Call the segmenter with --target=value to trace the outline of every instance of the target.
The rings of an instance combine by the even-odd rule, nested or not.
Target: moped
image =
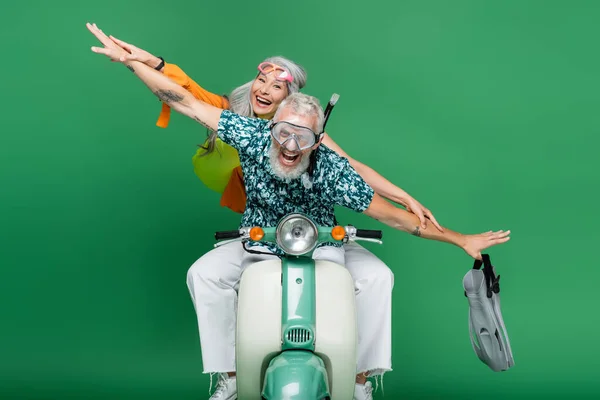
[[[259,261],[247,266],[242,273],[238,293],[236,340],[236,371],[238,400],[266,399],[271,400],[350,400],[354,396],[357,359],[357,325],[354,282],[349,272],[344,266],[333,262],[313,259],[312,254],[319,244],[327,242],[345,243],[360,240],[382,243],[382,232],[378,230],[360,230],[351,225],[328,227],[316,225],[312,219],[302,213],[291,213],[280,219],[276,227],[243,227],[238,230],[215,233],[216,246],[239,240],[246,250],[252,252],[257,246],[246,247],[249,241],[275,244],[283,253],[279,258]]]

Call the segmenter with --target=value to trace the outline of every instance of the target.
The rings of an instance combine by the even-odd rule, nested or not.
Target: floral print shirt
[[[246,208],[242,216],[241,227],[259,226],[264,227],[275,227],[281,218],[288,214],[297,212],[305,214],[314,220],[317,225],[335,227],[334,205],[344,206],[357,212],[362,212],[368,208],[375,192],[351,166],[347,160],[322,144],[316,150],[316,161],[313,173],[313,182],[310,188],[305,187],[301,178],[285,182],[274,174],[269,159],[269,152],[273,140],[268,125],[269,121],[261,119],[244,117],[224,109],[219,120],[217,133],[220,139],[237,150],[243,172],[247,199]],[[275,244],[260,243],[276,254],[282,254]],[[341,246],[341,243],[330,242],[323,245]],[[252,246],[260,244],[251,242]]]

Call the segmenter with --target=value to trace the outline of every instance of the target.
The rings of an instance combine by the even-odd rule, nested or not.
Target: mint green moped
[[[323,260],[313,260],[312,255],[318,245],[325,242],[371,241],[381,244],[382,231],[356,229],[352,226],[318,227],[312,219],[303,214],[295,213],[284,216],[275,227],[245,227],[235,231],[217,232],[214,237],[220,241],[215,246],[237,241],[241,241],[248,252],[257,247],[246,247],[248,241],[274,243],[285,254],[279,258],[256,262],[246,267],[241,278],[238,295],[236,339],[236,360],[237,392],[239,400],[292,400],[353,399],[355,385],[357,348],[357,326],[354,282],[349,272],[343,265]]]

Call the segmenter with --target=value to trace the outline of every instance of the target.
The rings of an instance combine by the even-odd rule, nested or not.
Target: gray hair
[[[251,88],[256,78],[234,89],[228,97],[229,106],[229,110],[239,115],[247,117],[256,117],[252,107],[251,96]],[[293,77],[293,82],[287,82],[288,96],[297,93],[306,85],[307,74],[303,67],[284,57],[280,56],[265,58],[264,62],[270,62],[286,68]],[[203,147],[206,151],[201,155],[206,155],[214,151],[217,134],[213,131],[209,131],[207,143]]]
[[[319,100],[315,97],[305,94],[297,92],[285,98],[282,102],[274,115],[273,119],[278,121],[278,118],[282,110],[289,107],[295,114],[303,116],[313,116],[316,120],[313,129],[317,135],[323,132],[322,131],[324,122],[324,112]]]

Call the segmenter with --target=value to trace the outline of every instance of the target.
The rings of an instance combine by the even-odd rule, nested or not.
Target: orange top
[[[243,174],[241,166],[237,166],[232,172],[232,174],[222,195],[220,202],[221,206],[227,207],[238,213],[243,214],[246,204],[246,193],[243,178]]]
[[[226,109],[229,107],[229,103],[225,97],[209,92],[203,88],[194,81],[182,70],[177,65],[173,64],[165,63],[163,74],[171,79],[191,93],[195,98],[219,108]],[[246,205],[246,195],[242,170],[239,166],[233,170],[230,178],[220,200],[220,204],[238,213],[243,213]],[[169,124],[171,108],[163,102],[160,115],[155,125],[165,129]]]
[[[164,68],[164,75],[168,77],[187,90],[196,98],[204,102],[223,109],[227,109],[229,107],[229,103],[225,97],[209,92],[203,88],[194,81],[181,70],[177,65],[165,63]],[[170,107],[164,103],[163,103],[161,112],[156,125],[162,128],[167,128],[170,118]]]

